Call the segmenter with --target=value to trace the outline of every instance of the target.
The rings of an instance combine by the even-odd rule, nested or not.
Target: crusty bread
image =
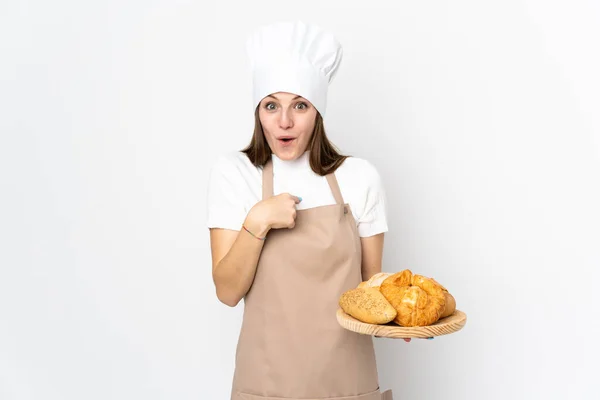
[[[456,309],[456,303],[455,299],[448,291],[444,292],[445,298],[445,308],[440,317],[440,318],[444,318],[453,314]]]
[[[445,289],[435,281],[421,275],[413,275],[411,271],[407,269],[390,276],[383,281],[380,288],[381,292],[397,312],[397,316],[393,321],[400,325],[408,327],[417,326],[424,326],[431,325],[439,319],[445,310],[446,298],[445,293]]]
[[[375,274],[367,281],[367,285],[370,287],[379,287],[384,280],[388,277],[392,275],[392,273],[381,272]]]
[[[413,273],[408,269],[389,275],[384,281],[387,284],[392,284],[399,287],[404,286],[410,286],[412,281]]]
[[[430,279],[440,286],[442,289],[444,293],[445,297],[445,308],[440,317],[440,318],[444,318],[453,314],[456,308],[456,303],[455,298],[451,295],[447,289],[433,278],[431,277]]]
[[[339,302],[340,307],[348,314],[362,322],[373,324],[385,324],[392,321],[398,315],[396,311],[377,288],[365,287],[367,288],[357,288],[348,290],[341,295]]]
[[[366,281],[361,282],[357,287],[357,288],[361,288],[372,287],[379,288],[379,287],[383,281],[384,280],[391,275],[393,274],[391,273],[381,272],[375,274],[369,279]]]

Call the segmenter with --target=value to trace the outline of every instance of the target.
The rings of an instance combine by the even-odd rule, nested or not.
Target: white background
[[[450,289],[469,318],[463,331],[429,341],[375,340],[382,389],[393,388],[396,399],[597,399],[599,315],[600,219],[600,55],[600,6],[595,1],[375,1],[223,1],[204,4],[200,1],[1,1],[0,6],[0,400],[228,399],[243,304],[233,309],[219,303],[213,291],[205,210],[207,171],[218,155],[241,148],[250,140],[253,118],[244,44],[246,34],[263,23],[298,18],[333,31],[344,46],[344,60],[330,90],[326,127],[331,140],[345,153],[368,159],[380,170],[388,192],[390,232],[386,236],[384,271],[407,269],[434,277]]]

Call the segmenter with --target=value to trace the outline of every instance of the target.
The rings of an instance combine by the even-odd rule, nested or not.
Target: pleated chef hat
[[[326,107],[328,86],[334,77],[341,62],[343,51],[340,44],[333,35],[316,26],[296,21],[294,22],[280,22],[261,27],[251,34],[247,41],[247,50],[251,65],[253,87],[252,92],[254,108],[267,95],[277,92],[289,92],[302,96],[312,103],[324,118]]]

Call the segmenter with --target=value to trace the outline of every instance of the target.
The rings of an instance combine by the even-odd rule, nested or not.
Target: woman
[[[222,156],[212,169],[210,178],[208,224],[210,231],[214,282],[219,300],[232,307],[244,299],[244,317],[236,354],[236,364],[231,400],[329,399],[360,400],[392,399],[391,391],[380,393],[372,337],[343,330],[337,323],[335,315],[340,294],[381,271],[384,237],[387,227],[384,192],[378,172],[368,161],[339,154],[328,140],[323,126],[327,89],[341,61],[342,49],[333,36],[316,27],[297,22],[274,24],[260,29],[249,38],[248,48],[253,70],[253,93],[255,108],[255,131],[249,146],[242,151]]]

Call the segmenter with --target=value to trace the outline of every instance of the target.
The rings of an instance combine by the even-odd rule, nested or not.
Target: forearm
[[[216,288],[217,296],[221,302],[232,307],[236,306],[249,290],[253,282],[264,241],[254,237],[243,229],[241,229],[230,249],[220,262],[213,268],[213,278]],[[268,230],[247,220],[245,224],[251,231],[261,238],[266,235]]]

